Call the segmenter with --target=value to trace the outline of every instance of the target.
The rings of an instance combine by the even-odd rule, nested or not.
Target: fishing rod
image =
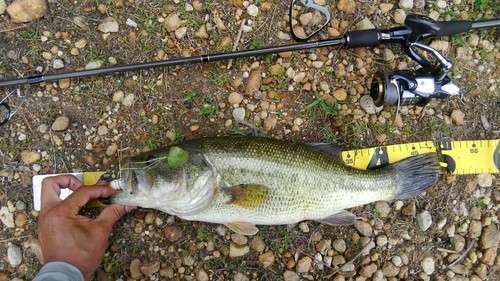
[[[311,36],[301,37],[296,31],[294,24],[298,22],[292,18],[295,0],[292,0],[290,7],[290,27],[292,36],[295,40],[303,43],[265,48],[261,49],[202,55],[184,58],[177,58],[158,61],[133,64],[128,64],[101,68],[50,74],[42,74],[22,78],[0,81],[0,87],[31,85],[63,79],[68,79],[99,75],[173,66],[192,63],[200,63],[259,56],[291,51],[298,51],[326,47],[344,47],[348,48],[369,47],[395,43],[403,45],[408,55],[423,67],[416,72],[397,72],[391,73],[377,72],[372,80],[370,94],[377,106],[413,104],[424,105],[432,98],[442,98],[459,95],[459,87],[446,75],[453,64],[436,50],[424,44],[417,42],[424,39],[442,36],[449,36],[469,31],[475,29],[500,26],[500,19],[473,21],[462,20],[444,21],[439,22],[425,16],[412,14],[407,16],[405,20],[405,25],[385,30],[373,29],[349,31],[343,36],[338,38],[319,40],[312,42],[304,42],[319,31],[314,32]],[[311,0],[301,0],[302,5],[312,9],[326,17],[325,23],[319,28],[323,30],[330,21],[330,15],[327,9],[322,8]],[[5,124],[13,115],[8,103],[8,99],[4,98],[0,103],[6,113],[1,125]],[[420,55],[419,51],[427,52],[436,58],[439,63],[439,67],[434,67]]]

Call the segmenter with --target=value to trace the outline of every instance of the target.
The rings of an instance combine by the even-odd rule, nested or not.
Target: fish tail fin
[[[417,195],[436,184],[439,176],[440,167],[437,153],[426,153],[400,161],[392,165],[396,172],[397,187],[395,198],[399,200],[406,199]]]

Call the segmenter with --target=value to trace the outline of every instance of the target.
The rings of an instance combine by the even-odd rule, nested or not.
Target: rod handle
[[[381,40],[380,31],[375,29],[369,29],[367,30],[359,30],[347,32],[345,37],[347,42],[347,48],[367,47],[371,47],[379,45]]]
[[[439,26],[439,29],[437,33],[436,32],[436,36],[448,36],[461,33],[466,32],[472,29],[472,23],[471,21],[461,20],[454,20],[452,21],[439,22],[435,23]]]
[[[409,38],[411,42],[415,42],[420,39],[424,38],[440,36],[448,36],[461,33],[466,32],[472,29],[472,21],[461,20],[445,21],[439,22],[432,19],[426,16],[420,15],[411,14],[406,17],[405,21],[405,25],[410,28],[412,32]]]

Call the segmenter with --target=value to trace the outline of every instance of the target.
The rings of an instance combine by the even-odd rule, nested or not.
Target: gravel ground
[[[0,280],[31,280],[41,266],[36,226],[38,213],[32,209],[31,179],[33,175],[82,171],[115,170],[121,158],[186,139],[219,135],[260,135],[290,141],[327,141],[354,148],[418,141],[496,139],[500,138],[499,52],[498,30],[490,29],[474,31],[451,38],[437,38],[431,44],[455,63],[450,75],[461,87],[463,95],[450,99],[433,101],[424,108],[414,106],[394,107],[374,108],[367,96],[372,75],[378,70],[412,69],[416,67],[398,46],[351,49],[327,48],[213,63],[188,65],[45,83],[28,88],[24,106],[0,131],[0,217],[2,224],[0,239]],[[498,280],[500,260],[498,255],[500,190],[498,175],[483,174],[464,176],[443,176],[439,183],[424,194],[410,200],[370,204],[350,210],[361,218],[353,227],[333,227],[307,221],[290,231],[284,226],[262,226],[257,236],[247,237],[233,233],[223,226],[181,220],[163,213],[145,209],[133,211],[116,225],[102,266],[94,278],[100,280],[394,280],[402,279],[441,280]],[[144,1],[140,0],[80,1],[53,0],[32,2],[40,5],[27,22],[11,6],[18,1],[0,0],[0,80],[45,73],[56,73],[76,70],[291,44],[287,19],[288,3],[280,1]],[[325,1],[334,19],[315,39],[333,38],[353,29],[400,26],[408,13],[421,13],[438,20],[461,19],[487,19],[499,16],[498,3],[492,0],[461,0],[445,1],[403,0],[395,1]],[[22,99],[13,95],[10,104],[17,105]],[[88,215],[95,215],[98,210],[90,209]],[[2,89],[2,94],[14,89]]]

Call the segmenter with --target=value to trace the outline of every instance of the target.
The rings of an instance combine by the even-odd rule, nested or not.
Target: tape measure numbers
[[[385,146],[363,149],[346,151],[342,152],[342,157],[346,165],[352,166],[359,169],[372,169],[388,165],[409,157],[425,153],[434,152],[438,151],[442,156],[443,173],[456,174],[467,174],[496,173],[500,173],[500,140],[470,140],[468,141],[448,141],[436,142],[428,141]]]

